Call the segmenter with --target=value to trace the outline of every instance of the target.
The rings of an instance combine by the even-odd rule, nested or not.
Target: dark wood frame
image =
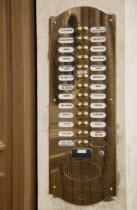
[[[1,88],[0,97],[0,141],[0,210],[36,210],[36,122],[36,79],[35,44],[35,0],[0,0],[0,48],[0,73],[1,81],[0,88]]]

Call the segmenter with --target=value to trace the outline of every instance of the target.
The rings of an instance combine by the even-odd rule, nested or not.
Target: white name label
[[[82,149],[83,150],[78,149],[77,152],[78,153],[86,153],[86,150]]]
[[[91,122],[90,125],[91,127],[96,128],[102,128],[106,127],[106,123],[104,122]]]
[[[91,118],[105,118],[106,117],[106,113],[104,112],[91,112],[90,115]]]
[[[93,99],[105,99],[106,98],[106,94],[102,93],[94,93],[90,95],[90,98]]]
[[[61,109],[70,109],[74,108],[74,104],[70,103],[59,103],[58,107]]]
[[[79,70],[75,73],[80,74],[85,74],[89,72],[85,70],[84,70]]]
[[[71,137],[75,134],[71,131],[60,131],[59,134],[59,136],[62,136],[65,137],[63,136],[67,137]]]
[[[90,107],[94,109],[99,109],[106,108],[106,103],[92,103],[91,102]]]
[[[61,53],[72,53],[74,50],[74,48],[72,47],[59,47],[58,51]]]
[[[74,80],[74,76],[72,75],[59,75],[58,79],[61,81],[70,81]]]
[[[70,112],[63,112],[59,113],[58,117],[59,115],[59,118],[73,118],[74,116],[74,114]]]
[[[73,90],[74,89],[74,85],[70,84],[60,84],[58,87],[59,90]]]
[[[60,99],[73,99],[74,97],[74,95],[72,94],[59,94],[58,97]]]
[[[92,74],[90,77],[91,80],[105,80],[106,79],[106,75],[104,74]]]
[[[104,84],[91,84],[90,87],[90,89],[95,90],[102,90],[106,89],[106,85]]]
[[[59,146],[73,146],[74,144],[72,140],[60,140],[58,143]]]
[[[106,27],[102,26],[98,27],[91,27],[90,30],[92,33],[102,33],[106,32]]]
[[[90,49],[91,52],[105,52],[106,51],[106,47],[104,46],[92,46]]]
[[[73,127],[74,125],[74,123],[72,122],[59,122],[58,125],[60,127]]]
[[[75,68],[71,65],[61,65],[63,66],[59,66],[58,69],[60,72],[64,72],[73,71],[74,69]]]
[[[60,34],[70,34],[74,33],[74,29],[70,27],[68,28],[59,28],[58,31]]]
[[[91,137],[105,137],[106,136],[106,132],[102,131],[91,131],[90,134]]]
[[[73,62],[74,61],[74,57],[72,56],[60,56],[58,60],[60,61],[58,62]]]
[[[62,39],[62,37],[58,39],[58,42],[61,43],[73,43],[74,42],[74,38],[72,37],[63,37]]]
[[[106,70],[106,66],[104,65],[91,65],[90,68],[91,71],[105,71]]]
[[[91,56],[90,59],[92,61],[105,61],[106,60],[106,56]]]
[[[106,41],[106,37],[104,36],[92,36],[90,40],[92,42],[105,42]]]

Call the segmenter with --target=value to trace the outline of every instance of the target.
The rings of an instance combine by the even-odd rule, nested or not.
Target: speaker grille
[[[93,163],[88,161],[80,161],[82,160],[78,161],[71,162],[64,167],[64,173],[66,177],[74,181],[84,182],[85,181],[91,181],[91,180],[96,178],[100,176],[101,174],[99,167]]]

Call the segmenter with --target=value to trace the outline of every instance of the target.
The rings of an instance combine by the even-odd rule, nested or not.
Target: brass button
[[[82,103],[79,102],[77,105],[78,108],[81,108],[82,107]]]
[[[88,103],[86,102],[83,103],[84,108],[88,108]]]
[[[81,33],[83,29],[82,27],[77,27],[76,30],[76,32]]]
[[[86,131],[83,131],[84,136],[88,136],[88,131],[84,130]]]
[[[76,70],[81,70],[83,66],[81,65],[76,65]]]
[[[88,65],[83,65],[83,69],[86,70],[88,70]]]
[[[81,41],[88,42],[89,39],[88,36],[84,36],[80,38],[83,40]]]
[[[76,134],[78,135],[76,136],[80,136],[83,135],[83,131],[79,130],[79,132],[78,130]]]
[[[76,57],[78,61],[81,61],[83,58],[83,56],[81,55],[79,55]]]
[[[86,83],[82,84],[82,87],[85,89],[89,88],[88,87],[88,85],[89,84]]]
[[[85,62],[86,61],[88,60],[88,55],[83,55],[82,58]]]
[[[78,81],[79,79],[80,81],[83,77],[83,75],[79,74],[77,76]]]
[[[78,89],[82,88],[82,84],[80,83],[76,85],[77,89]]]
[[[87,51],[88,49],[88,45],[87,47],[86,45],[82,47],[83,52],[84,51]]]
[[[76,38],[76,42],[80,43],[83,39],[83,37],[81,36],[77,36]]]
[[[82,116],[87,117],[88,115],[88,111],[87,113],[86,111],[82,113]]]
[[[83,142],[82,142],[84,146],[87,146],[89,142],[87,141],[89,140],[83,140]]]
[[[82,31],[85,33],[87,33],[89,29],[87,28],[89,27],[86,26],[82,27]]]
[[[76,143],[77,146],[81,146],[83,142],[80,140],[79,139]]]
[[[83,77],[83,79],[87,80],[88,78],[88,74],[84,74]]]
[[[83,122],[79,121],[77,123],[78,127],[81,127],[82,123]]]
[[[77,51],[80,51],[84,48],[82,46],[78,45],[76,48]]]

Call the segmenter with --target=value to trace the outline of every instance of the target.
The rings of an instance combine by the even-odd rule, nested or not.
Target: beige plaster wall
[[[96,210],[133,210],[134,208],[129,207],[134,195],[130,196],[130,201],[126,199],[126,194],[129,194],[128,190],[132,188],[132,186],[126,178],[127,174],[132,176],[134,172],[132,168],[130,155],[128,153],[128,161],[130,166],[126,168],[126,150],[125,127],[125,74],[126,72],[126,77],[129,73],[129,69],[127,67],[125,72],[125,0],[68,0],[37,0],[37,41],[38,49],[37,53],[38,57],[38,210],[87,210],[91,209]],[[53,198],[53,196],[48,193],[49,184],[48,179],[48,118],[48,110],[49,100],[48,102],[49,94],[48,96],[49,83],[48,76],[49,78],[48,57],[48,43],[49,39],[48,34],[48,21],[50,16],[54,16],[58,15],[65,10],[77,6],[89,6],[98,8],[107,13],[115,13],[117,17],[117,64],[116,75],[117,87],[116,91],[117,95],[117,196],[110,202],[105,202],[103,201],[98,204],[91,206],[84,207],[72,205],[65,202],[57,198]],[[134,94],[130,95],[130,90],[126,90],[126,112],[129,104],[131,108],[131,102],[127,101],[130,96],[133,100],[133,95]],[[131,150],[135,150],[133,146],[133,149],[131,143],[127,140],[127,146]],[[128,139],[131,137],[131,132],[126,133]],[[136,86],[130,81],[129,86]],[[131,122],[131,117],[129,113],[128,118]],[[134,141],[136,141],[136,136],[134,136]],[[130,124],[130,129],[132,132],[132,128]],[[130,59],[128,58],[129,61],[127,65],[129,65]],[[127,77],[126,82],[129,82]],[[134,80],[135,84],[134,76],[132,76]],[[128,172],[130,168],[131,172]],[[127,42],[127,47],[129,44]],[[131,110],[131,111],[133,115],[133,111]],[[128,11],[129,14],[129,8]],[[135,8],[134,11],[135,14]],[[126,120],[127,123],[127,117]]]

